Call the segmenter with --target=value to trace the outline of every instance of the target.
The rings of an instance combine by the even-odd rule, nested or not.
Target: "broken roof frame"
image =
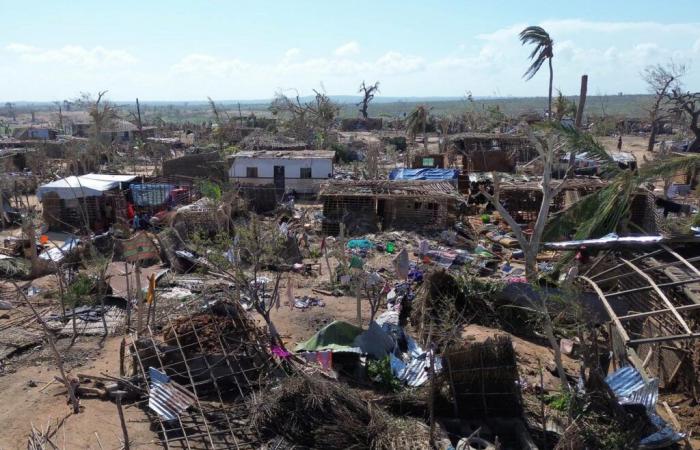
[[[195,312],[211,312],[211,303],[204,309],[193,307],[184,302],[176,315],[170,309],[163,311],[162,317],[173,334],[176,345],[163,351],[155,339],[156,334],[148,324],[139,337],[134,334],[128,336],[127,343],[135,364],[134,370],[142,381],[150,381],[150,367],[155,364],[158,371],[171,377],[178,376],[187,381],[179,384],[193,396],[194,404],[183,412],[163,411],[175,415],[177,420],[168,420],[166,414],[156,411],[148,415],[160,431],[160,442],[166,449],[222,448],[250,449],[259,448],[260,443],[245,421],[248,415],[244,401],[255,394],[255,387],[265,381],[262,376],[265,369],[272,370],[275,365],[270,355],[263,350],[262,335],[257,331],[257,326],[246,316],[237,319],[231,314],[223,316],[236,329],[240,329],[242,320],[251,327],[245,332],[248,342],[241,341],[226,335],[216,321],[211,322],[217,335],[218,347],[215,354],[201,343],[203,330],[192,319]],[[188,329],[184,334],[174,324],[175,319],[184,320]],[[200,389],[207,385],[214,387],[208,394],[212,399],[206,400]],[[240,364],[240,355],[248,358],[254,364],[248,368]],[[228,397],[227,392],[239,394],[242,401],[223,400]],[[173,353],[179,359],[169,363],[165,359],[167,353]],[[220,383],[231,382],[236,385],[226,391]],[[224,374],[215,374],[215,367],[229,370]],[[146,382],[144,387],[150,398],[151,383]],[[208,355],[222,356],[218,361],[212,361]],[[193,363],[206,366],[197,371]],[[149,398],[137,402],[148,406]],[[198,353],[187,355],[188,348],[193,349]],[[188,337],[193,343],[184,342]],[[254,351],[257,355],[249,356]],[[257,359],[258,366],[253,359]]]
[[[579,279],[586,285],[592,288],[602,303],[624,345],[626,353],[631,363],[644,375],[652,353],[651,349],[643,360],[639,353],[639,346],[678,342],[700,338],[700,330],[693,330],[687,319],[681,314],[700,309],[700,298],[689,296],[690,304],[679,305],[664,289],[680,287],[700,283],[700,269],[691,263],[700,261],[700,256],[685,258],[664,242],[658,242],[656,248],[630,258],[620,258],[621,262],[591,275],[596,266],[609,254],[609,250],[605,251]],[[668,322],[664,326],[683,330],[679,333],[671,334],[660,333],[647,337],[636,337],[628,324],[646,318],[662,318]],[[629,311],[623,315],[616,314],[612,301],[616,298],[635,295],[641,293],[649,293],[646,303],[650,308],[646,311]],[[672,278],[665,270],[664,274],[672,280],[668,282],[657,282],[649,273],[673,267],[684,268],[686,276]],[[637,283],[641,282],[641,286],[627,288],[618,285],[610,291],[603,287],[605,282],[616,281],[635,276]],[[672,262],[659,262],[653,259],[659,256],[672,257]]]
[[[414,199],[427,199],[449,201],[464,201],[465,199],[460,195],[451,182],[445,181],[411,180],[373,180],[351,181],[338,181],[334,180],[323,184],[318,197],[366,197],[389,198],[401,198],[408,197]]]

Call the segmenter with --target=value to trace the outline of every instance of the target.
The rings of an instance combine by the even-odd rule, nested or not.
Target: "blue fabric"
[[[457,169],[421,168],[423,169],[394,169],[390,172],[389,177],[390,180],[454,180],[458,179],[459,170]]]
[[[174,185],[166,184],[133,184],[129,187],[131,188],[134,204],[138,206],[157,206],[166,203],[170,196]]]

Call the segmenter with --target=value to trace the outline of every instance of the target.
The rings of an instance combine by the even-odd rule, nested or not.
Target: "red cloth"
[[[133,205],[130,203],[128,203],[127,208],[127,217],[130,221],[131,220],[135,217],[135,211]]]

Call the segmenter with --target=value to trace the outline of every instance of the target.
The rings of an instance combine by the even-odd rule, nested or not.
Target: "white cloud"
[[[292,59],[300,55],[302,51],[298,48],[291,48],[286,51],[284,55],[284,59]]]
[[[173,71],[180,74],[201,74],[220,77],[225,77],[241,73],[251,68],[253,66],[238,59],[217,58],[206,54],[191,54],[186,56],[172,67]]]
[[[88,49],[81,46],[69,45],[60,48],[48,49],[40,48],[19,43],[11,43],[4,48],[10,52],[18,55],[22,61],[30,63],[50,63],[70,65],[88,69],[95,69],[105,67],[111,67],[129,65],[136,63],[137,59],[126,50],[114,49],[109,49],[99,46]]]
[[[337,56],[344,57],[360,54],[360,49],[359,44],[355,41],[351,41],[335,49],[333,53]]]

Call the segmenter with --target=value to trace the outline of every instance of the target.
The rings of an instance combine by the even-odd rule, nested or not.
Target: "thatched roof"
[[[246,150],[302,150],[307,148],[307,144],[288,137],[260,130],[257,130],[252,132],[241,141],[239,145]]]
[[[371,196],[379,198],[398,198],[425,199],[449,201],[464,200],[451,182],[444,182],[409,180],[404,181],[388,180],[368,180],[356,181],[335,180],[325,183],[321,188],[320,197],[336,197]]]

